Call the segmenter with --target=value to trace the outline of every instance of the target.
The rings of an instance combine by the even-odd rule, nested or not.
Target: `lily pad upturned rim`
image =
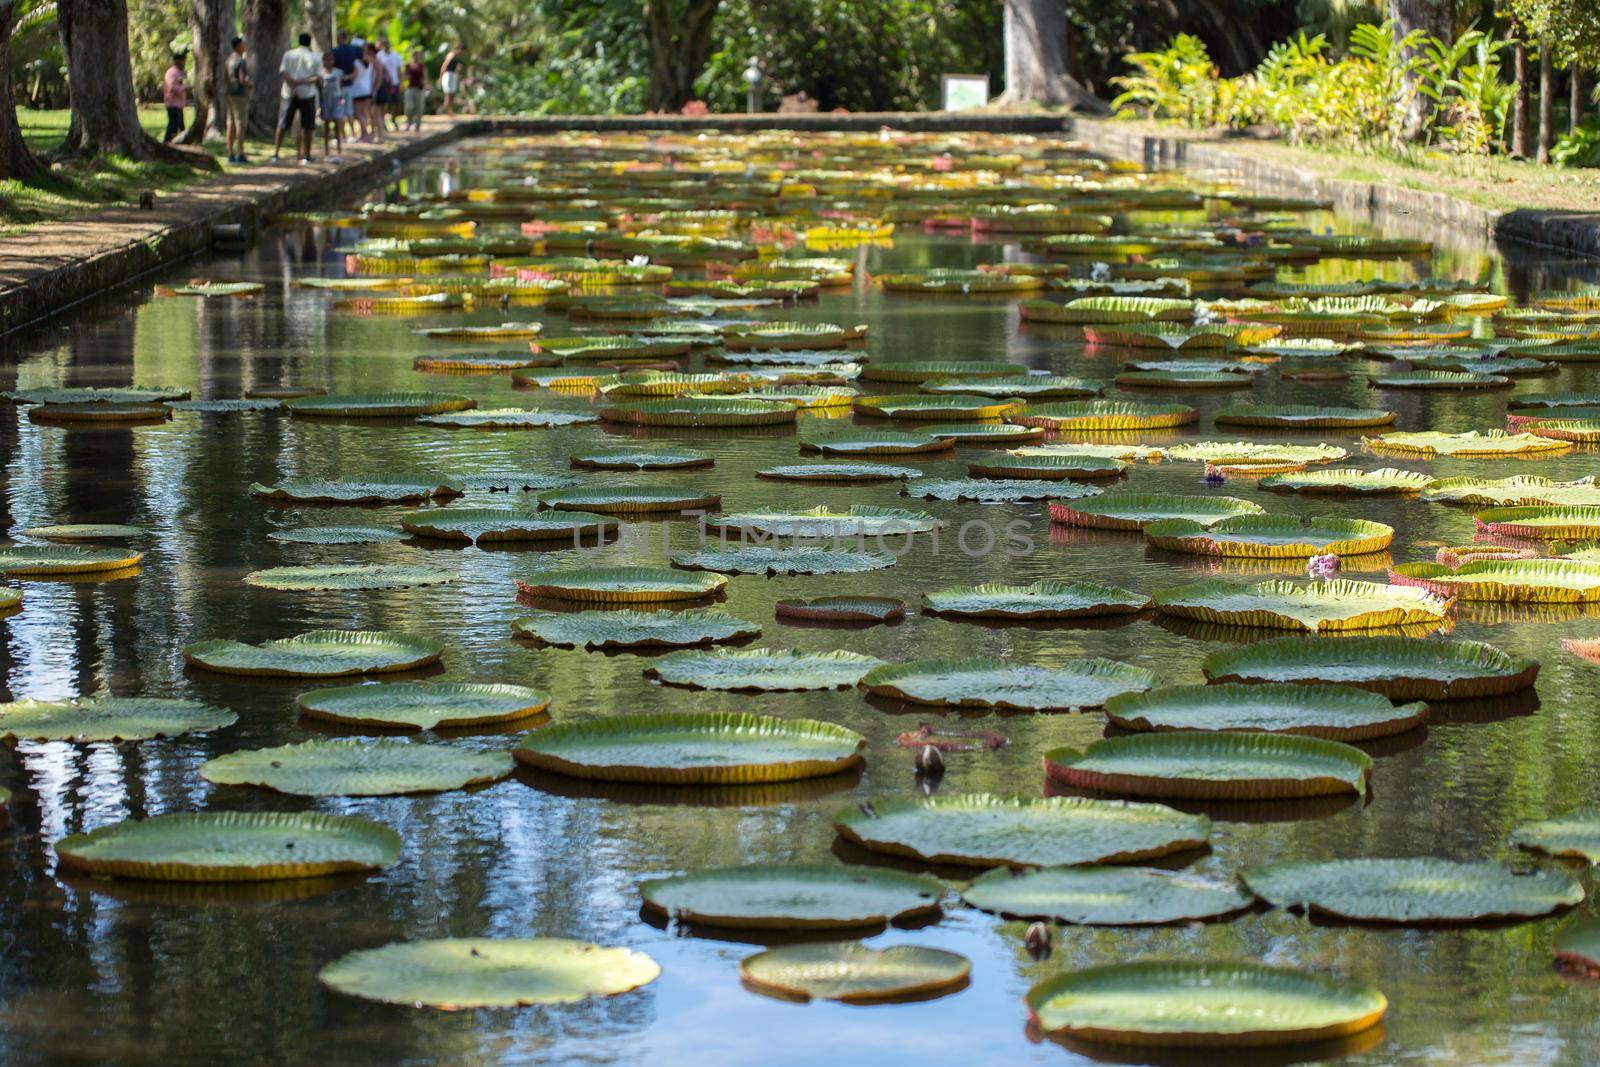
[[[1492,645],[1475,641],[1349,634],[1343,635],[1279,637],[1213,651],[1202,664],[1202,671],[1212,683],[1278,683],[1347,685],[1379,693],[1393,700],[1436,700],[1477,698],[1504,695],[1533,686],[1540,669],[1539,662],[1514,656]],[[1450,662],[1461,664],[1458,673],[1447,670]],[[1386,660],[1397,664],[1392,670],[1380,667]]]
[[[783,692],[853,688],[865,673],[884,662],[878,658],[851,651],[805,652],[786,649],[747,649],[691,651],[673,653],[654,661],[644,669],[645,675],[671,685],[704,690],[746,692]],[[715,670],[720,664],[735,669],[735,678],[718,678]],[[806,673],[812,667],[819,674],[815,680],[803,681],[793,675]],[[765,667],[771,667],[781,679],[762,679]],[[740,664],[750,664],[745,675],[739,676],[736,671]]]
[[[1267,800],[1329,795],[1350,792],[1365,797],[1372,766],[1371,757],[1359,749],[1341,742],[1295,735],[1219,731],[1202,733],[1182,732],[1140,734],[1102,739],[1081,750],[1065,746],[1044,752],[1045,776],[1071,787],[1139,797],[1226,800]],[[1208,759],[1221,774],[1141,773],[1140,760],[1149,757],[1204,768]],[[1306,774],[1237,774],[1241,758],[1292,770],[1296,760],[1305,765]]]
[[[1260,505],[1240,497],[1161,493],[1106,493],[1087,499],[1053,501],[1048,508],[1051,522],[1081,527],[1122,530],[1141,530],[1149,524],[1167,518],[1186,517],[1198,521],[1214,521],[1234,515],[1256,515],[1266,513]],[[1154,512],[1154,517],[1143,517]]]
[[[693,609],[685,611],[620,609],[567,612],[548,612],[514,619],[511,624],[513,634],[559,648],[603,649],[686,648],[759,636],[763,629],[759,624],[740,619],[718,609]],[[687,627],[688,631],[675,640],[661,635],[661,631],[672,626]]]
[[[1381,694],[1342,685],[1272,682],[1257,684],[1227,683],[1167,687],[1110,698],[1104,707],[1108,721],[1125,729],[1141,731],[1229,731],[1300,735],[1339,741],[1362,741],[1409,731],[1427,722],[1428,708],[1423,702],[1395,706]],[[1201,708],[1213,716],[1230,704],[1256,706],[1255,725],[1228,725],[1226,712],[1220,713],[1221,723],[1201,713]]]
[[[1422,590],[1378,583],[1339,579],[1301,584],[1278,579],[1244,584],[1217,578],[1156,591],[1152,597],[1158,613],[1224,624],[1320,633],[1442,623],[1455,603]],[[1349,600],[1353,610],[1341,613],[1295,611],[1298,606],[1318,597],[1332,605]],[[1246,603],[1237,607],[1217,606],[1241,597]]]
[[[1557,869],[1524,872],[1492,860],[1456,861],[1432,856],[1396,858],[1365,857],[1275,864],[1244,869],[1239,876],[1252,893],[1276,906],[1352,921],[1404,924],[1441,924],[1536,918],[1580,903],[1586,894],[1573,876]],[[1474,907],[1467,901],[1437,901],[1430,911],[1428,894],[1438,894],[1449,881],[1465,879],[1500,883],[1500,896],[1481,884],[1476,893],[1490,896]],[[1371,899],[1382,888],[1381,899]]]
[[[213,639],[193,643],[184,647],[183,654],[188,664],[218,673],[275,677],[328,677],[409,670],[435,662],[442,657],[443,645],[437,641],[390,631],[355,631],[324,629],[305,632],[291,637],[252,644],[224,639]],[[220,658],[228,654],[283,654],[294,657],[306,646],[370,648],[374,650],[386,647],[394,651],[389,655],[370,654],[356,661],[331,660],[327,670],[314,670],[276,665],[242,665],[237,662],[225,662]]]
[[[509,776],[515,768],[508,752],[472,749],[456,744],[400,738],[373,739],[317,739],[257,749],[243,749],[213,757],[199,767],[200,776],[212,784],[256,786],[291,795],[326,797],[379,796],[436,793],[490,783]],[[338,765],[346,754],[357,759],[398,757],[394,765],[379,765],[377,777],[395,774],[397,766],[414,777],[392,782],[355,783],[347,780],[367,772],[365,768],[353,769]],[[437,759],[438,765],[430,769],[419,761]],[[331,768],[317,766],[325,758],[333,764]]]
[[[1600,863],[1600,807],[1579,807],[1555,816],[1523,823],[1513,829],[1509,838],[1510,843],[1522,848],[1564,858],[1580,858],[1592,864]]]
[[[954,617],[1026,619],[1037,618],[1065,618],[1136,614],[1150,606],[1151,598],[1122,588],[1087,582],[1037,581],[1027,585],[1009,585],[997,583],[953,587],[923,592],[922,613]],[[987,597],[993,604],[969,603],[975,599],[982,603]]]
[[[785,999],[830,999],[853,1005],[904,999],[923,999],[955,990],[967,984],[971,964],[964,956],[944,950],[904,944],[875,949],[855,941],[838,943],[805,943],[777,946],[745,958],[740,964],[740,976],[747,989]]]
[[[515,580],[518,594],[538,598],[550,598],[583,603],[630,604],[701,599],[719,594],[729,584],[726,575],[701,571],[687,571],[665,567],[622,566],[614,567],[573,568],[540,571]]]
[[[1083,925],[1108,926],[1150,925],[1197,921],[1233,914],[1251,907],[1255,898],[1231,880],[1218,880],[1186,872],[1158,868],[1100,865],[1068,865],[1026,869],[996,868],[977,877],[961,890],[962,901],[980,910],[1026,920],[1046,920]]]
[[[527,687],[500,683],[412,682],[387,682],[323,688],[301,693],[296,700],[301,713],[310,717],[347,725],[391,728],[418,729],[458,728],[513,721],[546,713],[551,701],[547,693]],[[439,711],[429,722],[423,722],[427,715],[400,717],[360,708],[376,703],[380,708],[401,698],[413,698],[415,706],[426,708],[430,698]],[[499,702],[498,710],[481,709],[483,714],[450,716],[451,699],[463,697]]]
[[[842,595],[811,598],[787,598],[778,600],[774,607],[776,617],[810,621],[852,623],[888,623],[904,618],[907,604],[895,597]]]
[[[1395,530],[1387,525],[1363,519],[1281,516],[1266,514],[1233,515],[1208,524],[1186,519],[1163,519],[1144,525],[1144,537],[1152,546],[1169,551],[1215,556],[1248,558],[1296,558],[1328,553],[1346,557],[1382,551],[1390,546]]]
[[[151,739],[214,731],[234,724],[238,718],[232,711],[193,699],[99,695],[88,697],[57,700],[24,699],[0,704],[0,739],[14,744],[17,740],[84,743]]]
[[[929,876],[879,868],[816,863],[761,863],[742,866],[698,870],[675,876],[647,879],[638,886],[646,910],[664,918],[714,926],[751,929],[817,930],[880,926],[889,922],[938,913],[946,892],[944,884]],[[790,899],[764,902],[757,899],[740,899],[739,889],[753,887],[758,898],[763,885],[800,888]],[[850,899],[874,892],[877,896],[848,907]],[[826,899],[830,888],[837,892],[830,908]]]
[[[907,680],[930,676],[971,674],[1044,675],[1063,684],[1071,680],[1081,680],[1120,692],[1148,689],[1156,684],[1156,675],[1147,669],[1121,661],[1090,657],[1068,660],[1049,665],[1018,663],[1006,659],[973,657],[965,659],[905,661],[885,664],[868,672],[859,683],[867,692],[886,698],[933,706],[986,707],[1022,711],[1066,710],[1099,707],[1111,694],[1088,693],[1083,700],[1067,702],[1057,700],[1023,703],[992,692],[957,691],[954,695],[932,698],[907,684]]]

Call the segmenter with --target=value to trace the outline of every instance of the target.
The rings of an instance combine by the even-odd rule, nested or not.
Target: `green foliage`
[[[1237,79],[1220,79],[1204,42],[1191,34],[1179,34],[1161,51],[1131,53],[1125,60],[1137,73],[1111,79],[1112,84],[1123,90],[1112,101],[1113,110],[1142,110],[1146,116],[1173,119],[1197,127],[1213,125],[1228,120],[1227,111],[1218,105],[1224,85]]]
[[[1557,165],[1572,167],[1600,167],[1600,123],[1591,121],[1583,124],[1574,132],[1561,137],[1551,150],[1551,158]]]

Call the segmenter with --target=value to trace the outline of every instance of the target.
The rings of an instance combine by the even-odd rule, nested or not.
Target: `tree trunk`
[[[29,148],[23,138],[17,116],[12,84],[10,45],[16,17],[16,6],[14,0],[0,0],[0,178],[26,180],[37,179],[44,176],[45,170]]]
[[[231,0],[190,0],[190,22],[193,38],[194,67],[192,85],[195,110],[192,122],[181,138],[181,143],[198,145],[204,142],[208,132],[217,126],[215,119],[223,114],[225,106],[224,63],[229,50],[229,38],[231,34]],[[223,12],[226,7],[229,17],[225,18]]]
[[[279,68],[288,43],[285,0],[246,0],[243,17],[243,33],[246,43],[250,76],[254,84],[251,97],[250,128],[257,136],[269,138],[275,133],[281,97],[281,79]]]
[[[721,0],[645,0],[644,9],[650,66],[649,108],[659,112],[678,111],[693,97],[694,84],[710,57],[712,49],[712,24]]]
[[[1005,89],[999,100],[1003,104],[1036,103],[1048,105],[1064,105],[1074,110],[1103,113],[1107,107],[1069,75],[1067,63],[1068,41],[1066,6],[1061,0],[1004,0],[1003,25]]]
[[[1540,88],[1537,163],[1548,164],[1550,160],[1550,152],[1553,136],[1553,107],[1554,87],[1553,66],[1548,43],[1541,43],[1540,54]]]
[[[89,156],[121,155],[139,161],[183,162],[201,166],[215,166],[211,157],[166,146],[146,135],[140,124],[132,80],[126,0],[58,0],[57,17],[65,20],[62,30],[66,51],[73,131],[77,138],[71,149]]]
[[[1400,37],[1419,29],[1447,43],[1455,41],[1454,14],[1454,0],[1389,0],[1390,14],[1395,23],[1395,35]],[[1412,90],[1403,133],[1408,140],[1420,140],[1426,132],[1433,104],[1418,90],[1418,76],[1414,73],[1407,73],[1407,80]],[[1416,50],[1407,52],[1408,59],[1414,55]]]
[[[1526,158],[1528,154],[1528,70],[1526,45],[1518,39],[1514,45],[1514,74],[1515,94],[1512,107],[1512,155],[1518,158]]]
[[[1569,67],[1570,94],[1569,133],[1576,133],[1582,121],[1585,108],[1584,81],[1582,68],[1575,62]]]
[[[333,0],[302,0],[302,13],[305,31],[313,34],[313,45],[318,54],[332,50],[335,45],[333,18]]]

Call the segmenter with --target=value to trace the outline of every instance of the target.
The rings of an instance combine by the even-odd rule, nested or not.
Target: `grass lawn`
[[[170,191],[209,175],[179,164],[138,163],[121,157],[101,158],[93,168],[76,163],[54,165],[50,180],[28,183],[11,180],[0,181],[0,235],[16,234],[43,223],[77,216],[104,206],[136,202],[143,191]],[[67,132],[70,116],[67,110],[33,110],[19,107],[18,116],[25,140],[36,153],[47,154],[59,148]],[[166,113],[162,107],[145,107],[140,110],[141,125],[158,140],[166,129]],[[206,146],[220,160],[222,146]]]

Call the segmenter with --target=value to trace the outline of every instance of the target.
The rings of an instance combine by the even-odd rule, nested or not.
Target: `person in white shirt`
[[[376,88],[374,96],[377,106],[380,125],[386,115],[392,129],[398,131],[400,127],[399,117],[400,111],[402,57],[392,49],[387,37],[379,36],[377,58],[384,74],[383,86]]]
[[[298,39],[299,45],[285,53],[280,64],[282,80],[281,94],[285,105],[282,118],[275,133],[273,160],[277,160],[280,156],[283,137],[298,115],[299,121],[299,162],[303,165],[310,164],[316,117],[317,86],[320,79],[321,62],[310,49],[311,37],[310,33],[301,33]]]
[[[370,46],[365,46],[361,57],[355,60],[351,88],[351,96],[355,111],[355,115],[360,129],[359,142],[370,142],[374,140],[369,124],[373,93],[373,77],[374,49]]]

